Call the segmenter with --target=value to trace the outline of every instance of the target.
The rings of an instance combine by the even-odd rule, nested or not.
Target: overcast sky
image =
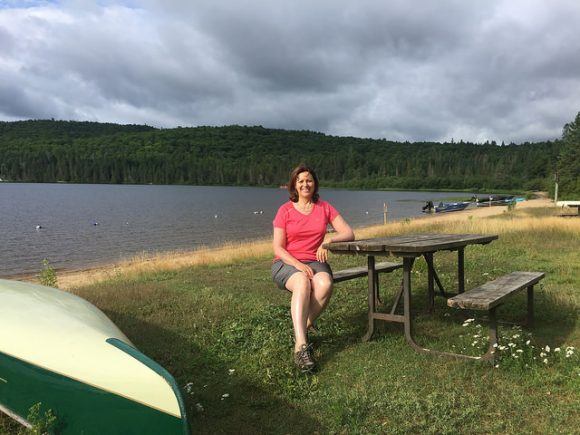
[[[231,0],[33,1],[0,0],[0,120],[43,119],[85,120],[121,123],[143,123],[159,127],[241,124],[290,129],[308,129],[334,135],[410,140],[523,142],[560,138],[563,124],[573,121],[580,108],[580,0],[284,0]]]

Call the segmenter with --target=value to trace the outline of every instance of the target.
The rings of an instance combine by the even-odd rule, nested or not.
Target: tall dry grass
[[[580,219],[572,218],[561,218],[550,213],[530,215],[524,210],[507,213],[500,209],[501,216],[481,217],[474,215],[450,215],[420,219],[391,222],[386,225],[378,225],[354,230],[357,239],[391,236],[403,233],[424,232],[498,234],[529,234],[541,232],[548,237],[551,232],[564,232],[580,240]],[[225,264],[247,259],[264,257],[272,254],[271,239],[242,243],[230,243],[214,248],[209,248],[188,252],[168,252],[151,255],[140,255],[106,268],[78,272],[66,273],[59,276],[60,287],[64,289],[86,285],[120,276],[130,278],[145,273],[172,271],[195,266]]]

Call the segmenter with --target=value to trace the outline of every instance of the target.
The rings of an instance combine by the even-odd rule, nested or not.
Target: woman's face
[[[298,193],[299,197],[310,200],[314,193],[315,188],[315,184],[314,180],[312,176],[309,172],[303,172],[298,175],[296,181],[295,188]]]

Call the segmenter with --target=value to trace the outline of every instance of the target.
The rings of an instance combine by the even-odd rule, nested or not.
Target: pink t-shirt
[[[311,213],[306,216],[294,208],[293,203],[289,201],[281,206],[278,211],[273,222],[274,227],[285,229],[286,235],[286,249],[292,256],[301,261],[316,261],[316,251],[323,241],[326,233],[327,224],[332,222],[339,214],[335,208],[328,203],[319,199],[313,206]]]

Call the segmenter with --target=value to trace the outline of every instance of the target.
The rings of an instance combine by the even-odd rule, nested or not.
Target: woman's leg
[[[327,305],[332,294],[333,284],[332,277],[327,272],[320,272],[315,274],[311,282],[312,290],[310,300],[308,318],[307,326],[310,327],[322,312]]]
[[[306,326],[310,308],[311,296],[311,282],[305,273],[300,272],[296,272],[286,281],[286,288],[292,292],[291,305],[291,314],[293,323],[295,339],[295,352],[301,349],[302,345],[307,344]]]

